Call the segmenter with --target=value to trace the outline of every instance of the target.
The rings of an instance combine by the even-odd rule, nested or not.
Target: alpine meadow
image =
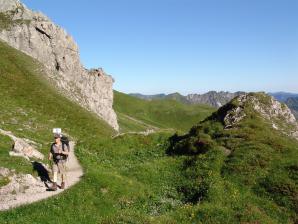
[[[179,93],[168,94],[156,93],[149,95],[142,93],[130,93],[113,89],[113,84],[118,81],[101,68],[86,69],[81,61],[77,44],[70,35],[41,12],[35,12],[18,0],[0,0],[0,224],[58,223],[147,224],[226,224],[298,224],[298,125],[297,121],[298,99],[294,93],[269,93],[265,90],[255,91],[213,91],[183,95]],[[106,2],[101,2],[103,9],[107,9]],[[60,150],[54,153],[53,146]],[[65,172],[66,178],[59,178]],[[102,39],[114,39],[109,36]],[[172,80],[163,85],[170,85]]]

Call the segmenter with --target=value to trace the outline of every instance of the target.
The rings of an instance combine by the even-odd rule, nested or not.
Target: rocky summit
[[[225,128],[236,128],[241,122],[245,118],[251,116],[258,116],[265,120],[268,124],[269,122],[273,128],[298,139],[298,125],[294,115],[293,114],[286,104],[279,102],[275,98],[264,93],[248,93],[240,95],[222,107],[216,112],[211,116],[211,119],[218,119],[224,124]]]
[[[84,68],[80,60],[78,46],[70,35],[63,29],[54,23],[47,17],[39,12],[34,12],[30,10],[18,0],[0,0],[0,14],[2,22],[0,25],[0,39],[17,49],[36,59],[43,64],[46,68],[44,72],[68,98],[78,103],[86,109],[95,113],[103,119],[116,130],[118,130],[117,116],[113,109],[113,91],[112,86],[114,81],[112,77],[106,74],[101,68],[97,69],[88,70]]]

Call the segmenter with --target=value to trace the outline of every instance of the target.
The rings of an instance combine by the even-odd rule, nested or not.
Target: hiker
[[[50,190],[56,191],[57,189],[57,185],[58,173],[61,174],[61,184],[60,188],[63,189],[65,188],[66,174],[66,162],[70,151],[69,144],[64,144],[61,140],[61,134],[54,134],[55,142],[51,145],[51,149],[49,155],[49,160],[53,160],[52,166],[53,176],[53,184]]]

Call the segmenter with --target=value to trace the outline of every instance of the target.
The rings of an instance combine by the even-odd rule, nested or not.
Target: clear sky
[[[114,89],[127,93],[136,92],[147,94],[179,92],[183,94],[192,93],[202,93],[210,90],[245,91],[283,91],[298,92],[298,0],[292,0],[46,0],[22,0],[28,7],[42,12],[48,16],[56,23],[65,28],[74,38],[79,45],[82,62],[87,68],[96,67],[102,67],[116,79]]]

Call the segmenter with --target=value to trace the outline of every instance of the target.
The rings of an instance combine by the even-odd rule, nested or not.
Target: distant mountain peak
[[[147,95],[137,94],[130,94],[130,95],[143,99],[148,100],[165,99],[169,99],[176,100],[183,103],[192,104],[205,104],[213,107],[218,108],[225,104],[235,97],[239,95],[245,93],[243,92],[239,92],[231,93],[226,91],[222,91],[218,92],[213,90],[211,91],[206,92],[208,93],[200,94],[189,94],[185,96],[177,92],[166,95],[166,94]]]

